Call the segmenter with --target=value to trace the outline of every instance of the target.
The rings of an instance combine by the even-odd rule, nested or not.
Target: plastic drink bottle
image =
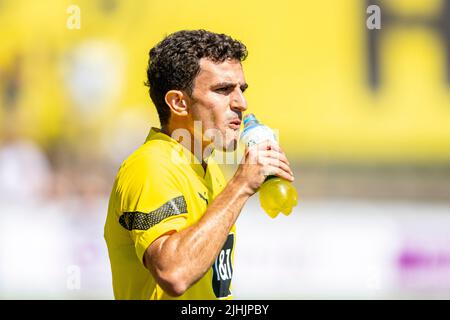
[[[296,190],[292,183],[279,177],[271,175],[267,177],[264,183],[260,186],[259,190],[260,204],[267,214],[272,218],[274,218],[281,212],[286,215],[290,214],[292,210],[297,204],[298,195]],[[240,141],[247,147],[262,142],[266,140],[270,140],[277,143],[276,138],[272,130],[268,127],[260,123],[253,114],[247,114],[244,118],[244,129],[240,137]]]

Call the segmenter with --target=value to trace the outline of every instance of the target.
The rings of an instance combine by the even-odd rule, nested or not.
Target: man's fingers
[[[259,151],[256,152],[258,152],[257,156],[262,159],[268,158],[275,159],[281,162],[283,162],[289,166],[290,164],[284,153],[282,153],[272,150],[263,150]]]
[[[294,181],[294,177],[290,174],[284,170],[278,167],[269,165],[268,167],[267,165],[263,171],[265,176],[274,175],[275,175],[279,177],[292,182]]]
[[[277,163],[279,168],[280,168],[289,174],[293,177],[293,173],[291,169],[286,163],[279,161],[275,159],[273,160],[276,165]]]
[[[258,164],[264,167],[263,171],[265,176],[271,175],[275,175],[285,179],[289,181],[294,181],[293,173],[289,166],[289,162],[286,156],[277,143],[270,140],[266,140],[256,145],[249,147],[247,151],[249,154],[249,164]]]
[[[269,150],[259,149],[255,146],[253,147],[248,149],[247,152],[250,159],[251,159],[250,162],[254,164],[259,160],[263,160],[266,158],[271,158],[285,163],[289,166],[290,164],[286,156],[283,152],[279,152],[275,150]]]
[[[271,158],[276,159],[285,163],[288,165],[290,165],[288,160],[285,154],[281,152],[279,152],[272,150],[268,150],[266,151],[262,151],[263,155]]]
[[[284,155],[284,153],[280,146],[275,142],[270,140],[266,140],[256,145],[253,145],[247,148],[247,151],[258,152],[258,153],[261,152],[273,150],[274,151],[280,153]]]
[[[256,145],[253,146],[255,146],[257,150],[274,150],[279,151],[281,150],[278,144],[275,142],[271,140],[266,140],[261,142]]]
[[[293,173],[289,166],[285,163],[278,160],[279,159],[268,158],[267,162],[266,162],[268,166],[275,167],[277,167],[281,169],[293,177]]]

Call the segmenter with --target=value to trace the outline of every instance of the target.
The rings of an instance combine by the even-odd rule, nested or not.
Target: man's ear
[[[173,113],[179,116],[187,116],[188,114],[188,108],[186,100],[186,97],[182,91],[178,90],[171,90],[166,93],[165,97],[165,101],[166,103],[170,108]]]

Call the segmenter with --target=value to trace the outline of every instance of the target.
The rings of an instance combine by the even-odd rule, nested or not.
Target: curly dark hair
[[[218,63],[225,61],[227,59],[233,59],[243,62],[247,56],[247,50],[244,44],[237,40],[233,39],[229,35],[215,33],[204,30],[182,30],[169,35],[149,51],[149,61],[147,71],[147,80],[144,84],[149,87],[150,96],[157,109],[160,120],[161,126],[166,125],[170,117],[170,110],[165,101],[165,95],[170,90],[184,90],[187,94],[191,95],[193,90],[193,83],[200,70],[199,59],[206,58]]]

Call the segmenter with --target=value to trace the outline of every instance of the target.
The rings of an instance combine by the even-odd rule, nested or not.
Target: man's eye
[[[226,87],[222,87],[224,88],[219,88],[215,90],[216,92],[223,93],[231,92],[232,90],[232,88]]]

